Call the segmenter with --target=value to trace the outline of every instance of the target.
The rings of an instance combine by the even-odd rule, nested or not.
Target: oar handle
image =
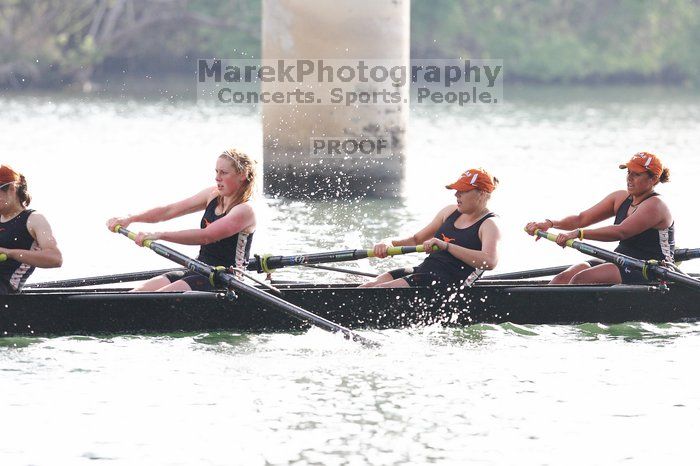
[[[133,241],[135,241],[137,236],[137,234],[124,228],[120,225],[116,225],[114,228],[114,232],[126,236]],[[150,248],[151,242],[153,241],[148,239],[143,241],[142,247]]]
[[[3,262],[7,260],[7,255],[4,253],[0,253],[0,262]]]
[[[318,253],[300,254],[291,256],[255,255],[254,259],[250,261],[246,267],[249,270],[254,270],[260,273],[270,273],[277,269],[285,267],[325,263],[352,261],[376,256],[373,249],[354,249],[350,250],[331,251]],[[387,249],[387,255],[391,256],[425,251],[421,244],[420,246],[392,246]],[[433,246],[434,251],[440,250],[437,246]]]
[[[536,236],[555,242],[558,235],[537,229],[534,233],[535,235]],[[570,239],[566,241],[565,245],[572,248],[575,241],[574,239]]]
[[[421,253],[426,252],[422,244],[417,246],[393,246],[387,248],[387,255],[392,256],[413,253]],[[374,250],[367,250],[367,257],[375,257]],[[438,251],[439,249],[435,244],[432,248],[433,251]]]

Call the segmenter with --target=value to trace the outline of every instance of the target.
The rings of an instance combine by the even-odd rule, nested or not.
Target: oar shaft
[[[515,280],[545,277],[558,274],[564,271],[570,267],[570,264],[565,266],[560,266],[513,272],[509,272],[488,276],[484,276],[481,280]]]
[[[247,264],[247,269],[257,271],[261,273],[268,273],[276,269],[292,266],[349,261],[375,257],[373,249],[355,249],[351,250],[345,250],[284,256],[257,256]],[[391,256],[419,252],[424,252],[423,245],[417,246],[405,246],[391,247],[387,249],[387,255]]]
[[[693,259],[700,258],[700,248],[682,248],[680,249],[675,249],[674,254],[674,260],[677,262],[681,262]]]
[[[700,281],[693,278],[658,265],[652,264],[646,261],[634,258],[618,253],[606,250],[583,242],[571,239],[566,242],[566,246],[570,247],[590,256],[595,257],[613,263],[622,268],[628,267],[636,269],[657,279],[674,281],[700,290]],[[535,234],[540,237],[556,242],[557,235],[539,230],[535,230]]]
[[[318,264],[304,264],[303,267],[305,267],[336,272],[343,273],[360,276],[375,278],[379,275],[373,273],[356,270],[346,268],[327,266],[322,265]]]
[[[75,287],[94,286],[106,284],[127,283],[137,281],[147,280],[170,272],[184,270],[180,268],[165,269],[139,272],[88,277],[36,283],[26,285],[24,288],[68,288]]]
[[[315,325],[332,333],[340,332],[347,338],[361,343],[368,346],[379,346],[376,342],[365,338],[346,328],[275,296],[242,282],[232,274],[220,270],[203,262],[189,257],[173,249],[151,240],[145,240],[143,245],[160,255],[173,261],[196,273],[209,277],[212,282],[216,280],[237,291],[265,304],[271,305],[292,317]],[[133,240],[137,239],[136,234],[120,226],[116,226],[115,231]]]

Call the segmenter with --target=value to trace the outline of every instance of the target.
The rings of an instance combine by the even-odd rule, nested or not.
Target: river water
[[[425,328],[367,333],[385,343],[381,350],[364,350],[315,329],[301,334],[248,335],[224,334],[0,339],[0,465],[111,464],[462,464],[611,464],[694,463],[694,431],[700,420],[700,384],[695,369],[700,342],[700,325],[631,323],[609,327],[593,323],[576,326],[478,326],[461,329]],[[376,239],[415,232],[453,199],[443,186],[469,166],[484,166],[502,180],[491,202],[504,232],[500,272],[576,262],[580,255],[545,242],[534,243],[521,229],[528,220],[562,216],[588,207],[612,190],[625,188],[625,173],[616,167],[640,149],[660,153],[672,171],[672,182],[660,187],[676,217],[678,247],[697,247],[696,181],[700,175],[696,155],[700,140],[700,96],[687,90],[605,88],[505,89],[507,102],[492,110],[418,106],[412,110],[404,198],[394,201],[289,202],[258,197],[259,226],[253,252],[281,254],[370,246]],[[62,269],[36,271],[33,281],[167,267],[171,264],[104,229],[105,219],[188,196],[211,183],[216,154],[234,145],[261,160],[261,126],[257,111],[208,108],[164,94],[162,98],[0,95],[0,144],[2,160],[27,174],[36,207],[50,219],[66,259]],[[320,281],[355,281],[352,277],[303,269],[279,272],[279,277]],[[358,269],[378,271],[419,261],[415,256],[347,265]],[[167,228],[188,228],[199,223],[195,215],[172,221]],[[688,262],[683,269],[698,273],[700,265]]]

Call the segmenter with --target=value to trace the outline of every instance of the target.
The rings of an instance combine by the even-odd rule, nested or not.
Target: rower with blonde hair
[[[225,150],[216,160],[216,186],[207,188],[189,198],[164,206],[153,208],[137,214],[119,218],[112,218],[107,221],[107,226],[111,232],[118,225],[125,227],[135,222],[156,223],[204,210],[199,229],[145,233],[140,231],[136,237],[136,243],[141,246],[145,240],[162,240],[185,245],[201,245],[198,259],[210,265],[241,268],[247,262],[256,225],[256,217],[250,202],[257,173],[254,161],[247,155],[235,149]],[[187,291],[191,290],[208,291],[214,289],[209,280],[201,275],[187,271],[178,271],[169,273],[149,280],[132,291]]]

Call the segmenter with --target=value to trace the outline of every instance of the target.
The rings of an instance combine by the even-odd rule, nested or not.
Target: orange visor
[[[0,186],[3,187],[12,183],[20,181],[20,175],[7,165],[0,165]]]
[[[478,189],[485,192],[490,193],[494,191],[495,187],[494,179],[489,173],[482,169],[469,169],[462,174],[458,180],[446,186],[447,189],[453,189],[459,191],[469,191],[474,189]]]
[[[628,169],[633,172],[640,173],[648,172],[657,177],[661,176],[663,169],[663,165],[658,156],[647,152],[640,152],[632,156],[632,157],[627,163],[619,165],[619,169]]]

